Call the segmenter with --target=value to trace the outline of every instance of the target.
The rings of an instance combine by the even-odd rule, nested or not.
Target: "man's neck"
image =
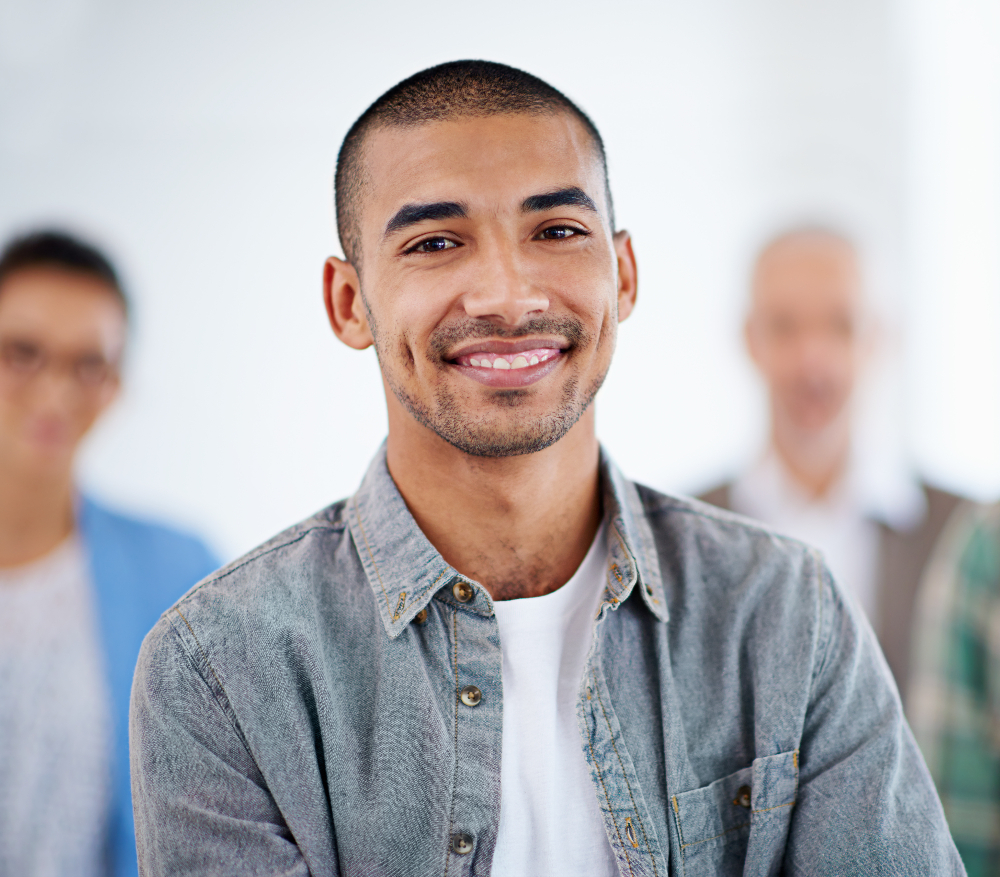
[[[599,448],[594,431],[594,416],[592,407],[562,439],[543,451],[514,457],[496,458],[473,457],[453,447],[422,426],[393,432],[391,417],[387,454],[389,471],[421,530],[449,564],[466,576],[484,586],[495,600],[545,595],[557,589],[572,577],[593,541],[601,520]]]
[[[73,528],[73,489],[71,472],[43,477],[33,477],[0,461],[0,568],[12,567],[28,563],[45,555],[67,537]]]
[[[845,418],[829,425],[826,429],[808,432],[790,427],[782,428],[778,422],[773,423],[771,443],[780,461],[797,484],[810,496],[817,500],[827,496],[843,475],[846,469],[850,451],[850,424]]]

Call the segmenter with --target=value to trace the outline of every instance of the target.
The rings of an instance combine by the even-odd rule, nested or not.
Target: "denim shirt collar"
[[[453,585],[459,578],[471,582],[481,593],[467,608],[492,614],[492,603],[485,590],[449,565],[423,534],[409,511],[388,470],[384,443],[374,458],[356,494],[348,502],[347,519],[358,554],[377,603],[388,637],[396,638],[442,587]],[[602,448],[600,458],[601,476],[609,553],[605,602],[613,610],[628,597],[637,585],[647,607],[662,622],[668,619],[667,605],[653,536],[635,485],[625,479]]]

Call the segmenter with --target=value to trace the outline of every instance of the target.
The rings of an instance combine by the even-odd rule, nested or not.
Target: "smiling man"
[[[602,142],[591,121],[561,93],[526,73],[490,62],[454,62],[422,72],[385,93],[352,127],[340,152],[336,178],[337,218],[345,259],[328,259],[324,279],[327,313],[336,336],[358,350],[374,344],[385,382],[390,432],[357,493],[298,525],[203,582],[164,616],[145,641],[133,691],[132,752],[140,860],[145,874],[569,875],[962,873],[937,800],[870,631],[833,584],[813,551],[718,510],[658,494],[625,480],[597,444],[592,401],[610,366],[618,327],[636,303],[636,267],[629,235],[615,229]]]

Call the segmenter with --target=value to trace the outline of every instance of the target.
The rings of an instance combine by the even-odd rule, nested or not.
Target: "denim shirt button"
[[[472,851],[473,847],[473,839],[470,835],[463,833],[457,833],[451,836],[451,848],[454,853],[458,855],[466,855]]]
[[[737,791],[737,796],[733,800],[733,805],[739,806],[748,809],[751,807],[751,787],[748,785],[742,785]]]
[[[463,704],[469,707],[475,707],[480,703],[482,696],[480,689],[473,685],[469,685],[462,689],[460,693],[460,698]]]
[[[428,609],[425,607],[415,615],[414,620],[417,624],[423,624],[427,622],[428,616]]]
[[[466,581],[458,580],[453,586],[452,591],[455,599],[462,603],[466,603],[473,599],[474,593],[473,588]]]

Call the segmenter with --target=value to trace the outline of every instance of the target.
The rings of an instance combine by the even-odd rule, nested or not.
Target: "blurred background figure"
[[[95,248],[64,234],[44,230],[12,241],[0,257],[0,790],[0,873],[14,875],[124,875],[137,873],[127,751],[129,694],[140,642],[163,610],[217,564],[201,541],[159,525],[135,520],[104,508],[75,490],[74,461],[82,438],[117,396],[127,325],[127,302],[113,267]]]
[[[866,301],[865,282],[857,250],[847,237],[830,229],[803,227],[782,233],[764,246],[755,263],[745,337],[750,357],[768,386],[770,439],[758,461],[736,479],[701,495],[709,502],[764,521],[778,530],[821,548],[834,575],[866,613],[876,630],[901,693],[906,693],[914,605],[922,571],[941,531],[959,497],[914,481],[890,465],[869,466],[853,437],[856,390],[877,342],[876,325]]]
[[[962,505],[952,518],[928,566],[918,607],[910,704],[911,724],[938,788],[954,838],[970,877],[983,877],[1000,874],[1000,503],[988,506],[970,504]]]

